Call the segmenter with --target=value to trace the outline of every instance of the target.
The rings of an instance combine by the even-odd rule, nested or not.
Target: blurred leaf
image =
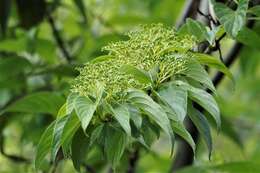
[[[48,113],[54,115],[56,115],[59,109],[62,105],[64,101],[64,98],[56,93],[54,92],[40,92],[36,93],[33,93],[22,98],[18,100],[8,107],[5,111],[8,112],[16,112],[35,113]]]
[[[260,49],[260,38],[259,34],[258,34],[251,29],[247,28],[248,27],[243,27],[238,33],[237,37],[236,38],[237,40],[245,45],[250,46],[250,47]]]
[[[222,164],[215,166],[211,167],[212,170],[214,170],[227,173],[259,173],[260,171],[259,163],[249,162],[251,161],[246,161],[244,162],[234,162]]]
[[[222,116],[221,121],[222,126],[221,127],[221,132],[228,137],[240,147],[243,148],[243,144],[238,133],[234,128],[234,126],[231,121],[224,116]]]
[[[22,73],[27,72],[32,69],[32,65],[27,59],[19,57],[9,57],[9,56],[5,58],[0,58],[0,81],[4,79],[12,78],[13,77],[17,75],[21,75]]]
[[[260,17],[260,5],[257,5],[253,7],[248,10],[248,12],[253,14],[257,16],[258,17]]]
[[[0,44],[0,49],[1,51],[14,52],[21,52],[26,51],[27,47],[28,40],[27,39],[25,36],[21,36],[16,39],[6,39],[1,41]]]

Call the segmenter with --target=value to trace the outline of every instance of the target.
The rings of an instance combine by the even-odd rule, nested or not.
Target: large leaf
[[[186,115],[187,111],[187,90],[184,88],[179,87],[175,84],[170,84],[172,85],[165,85],[159,89],[158,93],[160,96],[160,98],[164,100],[176,114],[178,116],[178,120],[181,121],[183,121]]]
[[[52,145],[53,136],[53,132],[55,123],[54,121],[53,123],[49,125],[49,126],[45,131],[41,137],[39,143],[37,147],[35,161],[35,168],[38,169],[40,168],[46,156],[51,149]]]
[[[206,65],[210,67],[216,68],[218,70],[222,72],[226,75],[232,80],[234,81],[233,75],[231,73],[227,67],[219,60],[218,59],[207,54],[198,53],[194,53],[194,54],[196,58],[201,64]]]
[[[88,97],[84,96],[80,96],[76,98],[75,103],[75,107],[76,113],[78,116],[81,123],[83,129],[86,130],[96,110],[97,105],[91,100]]]
[[[128,95],[127,97],[131,104],[135,105],[143,111],[154,121],[155,121],[169,137],[171,140],[172,146],[173,148],[173,138],[174,138],[169,119],[168,119],[167,115],[160,105],[153,101],[152,98],[142,91],[141,90],[131,89],[130,91],[129,89]]]
[[[110,106],[110,110],[112,111],[113,115],[115,118],[119,123],[128,135],[131,136],[130,118],[130,115],[128,110],[126,106],[127,105],[119,104],[118,104],[114,107]]]
[[[201,83],[212,91],[215,92],[215,88],[208,74],[205,70],[203,66],[201,66],[197,60],[190,59],[190,60],[186,62],[186,67],[188,68],[184,71],[182,73],[188,77],[189,77]]]
[[[69,94],[66,101],[66,114],[70,114],[75,108],[75,101],[77,97],[78,97],[80,96],[76,93],[73,92]]]
[[[80,126],[80,122],[76,114],[74,113],[73,113],[69,115],[69,117],[64,126],[60,141],[60,145],[62,146],[63,152],[66,158],[67,157],[70,155],[70,148],[72,140],[73,137],[76,132],[79,128]]]
[[[188,115],[192,121],[195,125],[201,135],[207,146],[209,151],[209,157],[211,156],[212,148],[212,138],[209,124],[207,120],[203,114],[194,108],[193,107],[190,102],[188,109]]]
[[[69,118],[69,116],[64,116],[62,117],[57,119],[55,122],[53,133],[53,136],[51,150],[51,160],[54,161],[55,161],[56,155],[61,145],[61,139],[62,135],[65,125],[67,122]]]
[[[142,118],[140,110],[134,107],[135,106],[128,105],[128,109],[130,114],[130,118],[138,129],[140,129],[142,124]]]
[[[203,90],[192,86],[187,83],[180,81],[174,81],[173,83],[185,88],[188,90],[188,97],[197,103],[201,106],[208,112],[209,112],[215,121],[218,129],[220,129],[221,123],[220,115],[220,111],[214,97],[207,92]]]
[[[48,113],[54,115],[56,115],[59,109],[64,102],[64,98],[56,93],[50,92],[39,92],[37,93],[33,93],[22,98],[18,100],[7,108],[6,111],[11,112],[16,112],[35,113]]]
[[[234,11],[222,3],[217,3],[214,1],[213,0],[214,10],[221,24],[224,26],[225,30],[230,36],[235,37],[242,28],[244,26],[246,19],[246,13],[248,8],[248,4],[249,0],[241,0],[238,2],[238,6],[236,10],[237,11]]]
[[[127,135],[125,135],[125,133],[119,130],[114,129],[113,127],[108,127],[107,125],[106,129],[105,144],[104,149],[106,156],[108,160],[111,164],[113,169],[115,169],[117,165],[118,165],[127,144]]]
[[[89,144],[89,138],[87,138],[84,132],[83,132],[81,128],[74,136],[73,139],[71,147],[72,152],[72,156],[71,156],[73,163],[74,166],[76,170],[80,172],[80,167],[83,162],[85,157],[86,157]]]
[[[196,146],[194,141],[192,137],[189,132],[188,132],[183,124],[184,123],[180,121],[178,122],[173,121],[172,123],[173,131],[180,136],[190,145],[193,150],[194,154],[195,152],[195,150]]]

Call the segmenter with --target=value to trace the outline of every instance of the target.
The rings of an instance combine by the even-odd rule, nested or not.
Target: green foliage
[[[181,162],[182,158],[193,152],[196,159],[193,165],[179,172],[217,172],[221,173],[246,172],[259,173],[259,138],[259,71],[259,5],[258,1],[240,0],[209,1],[208,7],[201,1],[157,0],[72,0],[0,0],[0,154],[0,172],[75,172],[73,165],[77,172],[128,172],[134,162],[135,173],[150,172],[168,172],[173,162],[170,153],[174,156],[175,162]],[[215,75],[216,69],[236,83],[236,89],[225,79],[218,85],[223,76]],[[190,132],[188,118],[195,125],[199,134],[198,140],[194,140],[198,133]],[[185,140],[191,148],[177,156]],[[228,65],[239,59],[231,68],[234,77],[224,63]],[[175,24],[181,24],[178,30],[173,29]],[[206,143],[208,153],[201,144]],[[217,91],[211,80],[218,86]],[[212,159],[209,163],[207,155]],[[181,20],[176,22],[179,15]],[[218,51],[219,58],[215,57]],[[180,138],[184,141],[179,143]]]
[[[248,0],[241,0],[238,2],[238,6],[236,10],[235,11],[231,9],[222,3],[216,3],[215,0],[212,0],[212,2],[214,6],[214,10],[221,24],[224,26],[225,30],[230,36],[235,37],[236,37],[239,31],[241,30],[245,23],[246,19],[246,15],[248,7]]]
[[[178,35],[175,31],[165,28],[161,25],[148,25],[129,33],[129,40],[109,44],[103,49],[108,50],[108,56],[102,56],[86,64],[84,68],[80,69],[80,74],[73,83],[72,92],[69,96],[66,103],[60,110],[60,115],[64,115],[71,114],[74,109],[83,130],[81,139],[77,137],[76,133],[71,145],[68,141],[64,147],[64,141],[63,136],[69,134],[73,135],[78,126],[68,125],[69,121],[67,116],[58,116],[55,124],[53,133],[52,156],[55,156],[58,150],[58,146],[62,146],[66,152],[70,152],[68,148],[70,144],[72,149],[72,153],[71,157],[76,169],[80,170],[80,161],[85,155],[77,151],[73,148],[82,143],[91,143],[83,150],[86,156],[88,151],[97,146],[104,150],[107,160],[115,170],[119,163],[123,154],[128,147],[138,143],[142,146],[150,146],[156,138],[148,137],[154,132],[159,138],[160,134],[159,128],[168,136],[173,152],[174,138],[174,133],[185,139],[191,146],[195,153],[195,144],[191,136],[183,124],[187,113],[198,128],[205,140],[211,154],[212,143],[209,124],[206,118],[193,107],[188,106],[188,102],[195,101],[211,114],[215,120],[218,128],[220,128],[220,118],[218,106],[214,99],[210,94],[203,90],[204,86],[214,91],[216,91],[207,73],[200,63],[209,65],[221,70],[232,77],[229,71],[221,62],[202,54],[193,53],[191,50],[194,43],[193,38],[187,35]],[[189,78],[194,79],[193,83],[188,82]],[[151,129],[151,132],[142,129]],[[132,120],[135,127],[131,126]],[[42,160],[42,157],[35,160]],[[198,84],[202,87],[197,88]],[[42,144],[47,141],[41,141]]]

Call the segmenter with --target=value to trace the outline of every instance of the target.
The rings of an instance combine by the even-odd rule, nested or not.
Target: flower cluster
[[[139,82],[135,77],[120,70],[123,65],[130,65],[142,70],[148,71],[155,67],[159,67],[159,70],[157,78],[157,82],[162,82],[166,79],[185,70],[185,63],[189,57],[188,50],[192,49],[195,44],[194,39],[190,36],[180,36],[171,28],[167,28],[160,24],[155,24],[151,25],[140,26],[138,29],[127,34],[129,38],[127,41],[121,41],[107,45],[103,50],[108,51],[109,58],[99,61],[89,62],[85,64],[84,68],[79,69],[80,75],[75,80],[72,89],[73,92],[77,92],[83,95],[88,95],[92,88],[99,82],[103,84],[108,95],[113,95],[132,87],[140,89],[147,87],[145,84]]]

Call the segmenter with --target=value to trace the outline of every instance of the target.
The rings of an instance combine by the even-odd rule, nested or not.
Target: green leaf
[[[35,161],[34,159],[34,164],[36,169],[40,169],[41,166],[46,156],[51,149],[52,145],[53,133],[55,122],[54,120],[54,122],[50,124],[41,137],[37,147]]]
[[[77,97],[78,97],[80,96],[76,93],[73,92],[69,94],[66,101],[66,114],[70,114],[75,108],[75,101]]]
[[[119,69],[123,72],[127,74],[133,75],[133,77],[141,83],[148,84],[152,84],[153,82],[148,72],[145,71],[141,69],[139,69],[133,66],[129,65],[124,65]]]
[[[101,134],[104,127],[104,124],[101,124],[99,125],[95,128],[91,134],[89,146],[92,146],[97,139],[98,139]]]
[[[113,114],[113,115],[117,121],[118,121],[121,126],[130,137],[131,135],[130,119],[130,115],[128,110],[126,106],[126,105],[121,104],[117,104],[115,107],[109,106],[111,111]]]
[[[80,122],[76,114],[75,113],[71,113],[73,114],[70,114],[68,119],[65,124],[63,130],[61,137],[61,141],[60,143],[62,147],[65,157],[68,157],[70,152],[70,148],[72,140],[73,137],[76,132],[79,128],[80,126]]]
[[[215,121],[217,126],[218,131],[219,130],[221,125],[220,112],[220,111],[217,104],[215,100],[210,94],[203,90],[192,87],[191,86],[188,92],[189,98],[196,102],[201,106],[207,111],[208,111]]]
[[[234,162],[222,164],[215,166],[210,167],[211,170],[219,171],[227,173],[259,173],[260,171],[259,163],[255,163],[252,161],[241,161],[239,162]]]
[[[199,82],[208,88],[212,91],[214,92],[216,91],[214,86],[208,74],[205,70],[204,67],[200,65],[198,61],[194,59],[195,60],[191,59],[192,60],[187,61],[186,67],[188,68],[184,71],[181,73]]]
[[[65,125],[69,118],[69,116],[65,116],[61,117],[57,119],[56,119],[53,132],[53,136],[51,150],[51,160],[54,161],[55,161],[56,156],[59,149],[61,145],[61,139],[62,135]]]
[[[245,23],[246,19],[246,15],[248,7],[248,0],[240,0],[237,7],[236,11],[234,11],[222,3],[217,3],[213,1],[214,9],[215,12],[221,24],[224,26],[225,30],[230,36],[235,37],[236,37],[239,31],[241,30]]]
[[[186,116],[187,110],[187,90],[184,88],[179,87],[175,84],[171,83],[171,85],[165,85],[160,88],[159,87],[158,94],[159,94],[161,99],[169,105],[171,109],[175,112],[178,118],[178,120],[182,122]]]
[[[243,144],[240,138],[239,134],[234,127],[234,124],[230,121],[232,120],[230,120],[224,116],[222,116],[221,122],[222,124],[221,129],[221,133],[222,133],[228,137],[240,147],[243,148]]]
[[[71,147],[72,154],[71,158],[73,162],[74,168],[78,171],[80,172],[80,167],[86,157],[88,148],[89,146],[89,140],[86,136],[84,132],[83,132],[81,128],[74,136],[73,139]]]
[[[90,62],[92,63],[96,63],[104,61],[110,60],[114,58],[114,56],[110,55],[102,55],[98,57],[97,57]]]
[[[206,144],[208,148],[209,152],[209,158],[210,158],[212,150],[212,140],[211,133],[208,121],[207,120],[203,114],[194,108],[193,107],[190,102],[190,104],[188,106],[188,115],[198,130]]]
[[[152,98],[142,91],[140,90],[132,89],[130,90],[129,90],[127,98],[130,102],[130,103],[134,105],[140,109],[159,125],[162,129],[169,137],[171,140],[172,147],[173,149],[173,144],[174,136],[171,127],[170,122],[166,114],[160,105],[153,101]]]
[[[246,27],[243,27],[239,32],[236,38],[237,40],[238,41],[250,47],[260,49],[260,38],[259,34],[258,34],[254,31],[253,30]]]
[[[224,73],[226,75],[233,81],[234,81],[234,77],[233,76],[229,70],[221,61],[214,57],[206,54],[198,53],[194,53],[194,54],[196,58],[201,64],[206,65],[210,67],[215,68],[220,71]]]
[[[108,160],[111,164],[114,170],[119,163],[119,162],[124,152],[125,148],[127,144],[127,135],[121,131],[119,130],[114,129],[113,127],[108,127],[107,125],[106,129],[105,144],[104,149],[106,156]]]
[[[12,78],[15,76],[19,76],[20,78],[20,75],[31,70],[32,68],[32,64],[25,58],[19,57],[14,55],[10,55],[8,56],[4,56],[7,57],[2,59],[0,55],[0,81],[10,78]],[[13,70],[10,70],[11,69]]]
[[[188,18],[186,21],[186,23],[188,31],[190,34],[195,36],[200,42],[206,40],[207,34],[207,30],[205,26],[201,23],[192,19]]]
[[[184,123],[180,121],[178,122],[173,121],[172,123],[173,131],[180,136],[190,145],[193,150],[193,153],[195,153],[196,146],[194,141],[189,132],[188,132],[183,124]]]
[[[142,118],[140,110],[136,108],[133,106],[128,105],[128,109],[130,114],[130,118],[138,129],[140,129],[142,125]]]
[[[260,5],[257,5],[253,7],[248,10],[248,12],[253,14],[257,16],[258,17],[260,17]]]
[[[50,92],[39,92],[37,93],[33,93],[22,98],[18,100],[7,108],[5,111],[10,112],[16,112],[35,113],[48,113],[54,115],[56,115],[59,109],[64,102],[64,98],[56,93]]]
[[[188,97],[192,100],[199,104],[201,106],[208,112],[209,112],[215,121],[218,129],[220,129],[221,123],[220,115],[220,111],[214,97],[207,92],[201,89],[197,88],[194,87],[182,81],[174,81],[173,83],[185,88],[188,90]]]
[[[76,98],[75,103],[75,110],[81,123],[82,127],[84,131],[86,130],[96,110],[97,105],[91,100],[88,97],[84,96],[80,96]]]

